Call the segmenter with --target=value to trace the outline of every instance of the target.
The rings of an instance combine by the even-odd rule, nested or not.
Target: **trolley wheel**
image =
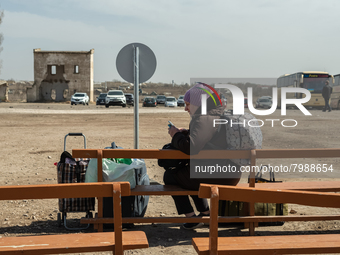
[[[62,220],[61,213],[58,213],[57,216],[57,226],[60,227],[62,226]]]

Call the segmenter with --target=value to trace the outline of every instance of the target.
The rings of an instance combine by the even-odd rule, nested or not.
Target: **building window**
[[[51,74],[54,75],[56,74],[56,65],[52,65],[51,68]]]
[[[79,73],[79,67],[80,66],[76,65],[74,67],[74,73],[77,74]]]
[[[57,90],[53,89],[51,91],[51,98],[54,102],[56,99],[56,91]]]
[[[67,89],[66,88],[63,92],[63,98],[66,99],[69,93],[69,90]]]

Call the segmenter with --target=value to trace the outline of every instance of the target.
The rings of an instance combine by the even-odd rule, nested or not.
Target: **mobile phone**
[[[168,126],[170,129],[172,125],[173,126],[174,126],[172,122],[170,121],[167,122],[169,123]]]

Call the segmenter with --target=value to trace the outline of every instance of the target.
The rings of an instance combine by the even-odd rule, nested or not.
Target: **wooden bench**
[[[72,149],[72,156],[76,158],[97,158],[97,170],[102,169],[102,158],[131,158],[154,159],[187,159],[191,157],[177,150],[141,149]],[[131,190],[131,195],[156,195],[160,196],[167,195],[198,195],[198,191],[195,191],[183,189],[177,186],[169,185],[155,185],[145,186],[137,185],[136,188]],[[145,217],[139,218],[123,218],[123,223],[177,223],[196,222],[200,222],[200,218],[172,217]],[[103,199],[98,197],[98,212],[95,218],[82,218],[80,223],[87,224],[94,224],[94,228],[99,231],[103,231],[103,223],[113,223],[113,218],[103,218]],[[228,158],[250,158],[250,151],[228,151]],[[198,155],[192,156],[192,158],[199,157],[216,158],[216,151],[201,151]],[[102,181],[102,171],[98,171],[98,181]],[[225,154],[218,153],[219,157],[225,157]],[[209,222],[205,219],[206,222]]]
[[[340,234],[291,235],[271,236],[218,237],[218,223],[229,217],[224,217],[218,216],[218,210],[219,200],[229,200],[256,203],[254,202],[273,203],[288,203],[322,207],[340,208],[340,194],[334,194],[315,192],[250,188],[245,188],[216,185],[201,184],[199,192],[199,197],[204,198],[210,198],[210,228],[209,237],[205,238],[193,238],[192,243],[198,254],[208,254],[212,255],[223,254],[293,254],[340,253]],[[260,220],[264,217],[250,216],[238,217],[241,219],[250,220],[254,222]]]
[[[72,198],[95,197],[113,197],[114,203],[113,209],[115,214],[114,221],[114,232],[94,233],[86,233],[51,235],[22,236],[20,237],[0,237],[0,253],[7,254],[49,254],[95,252],[104,251],[111,251],[115,254],[123,254],[124,250],[144,248],[148,248],[148,242],[145,233],[141,231],[122,231],[121,200],[121,196],[130,196],[130,184],[127,182],[117,183],[88,183],[66,184],[36,185],[12,186],[0,186],[0,200],[48,199],[57,198]]]
[[[252,166],[256,166],[256,159],[273,158],[325,158],[340,157],[340,149],[286,149],[266,150],[262,149],[260,150],[216,151],[212,150],[208,151],[202,151],[197,155],[190,156],[193,158],[203,158],[218,159],[222,158],[237,159],[241,158],[250,159]],[[73,157],[80,158],[97,158],[98,165],[98,169],[102,169],[102,158],[132,158],[155,159],[187,159],[191,157],[177,150],[139,149],[74,149],[72,152]],[[289,182],[279,183],[255,183],[255,172],[250,172],[250,183],[240,183],[237,187],[255,187],[273,189],[285,189],[329,192],[340,191],[340,181]],[[166,195],[198,195],[198,191],[186,190],[174,185],[158,185],[142,186],[138,185],[131,191],[131,195],[155,195],[159,196]],[[177,217],[146,217],[142,218],[123,218],[123,223],[174,223],[197,222],[208,222],[208,219]],[[102,205],[102,199],[98,198],[98,214],[96,219],[82,218],[81,222],[85,224],[94,224],[98,231],[103,231],[103,223],[109,223],[113,222],[113,218],[103,218]],[[243,221],[249,229],[252,236],[257,222]],[[335,216],[318,216],[316,220],[334,220]],[[306,214],[300,217],[296,217],[295,220],[314,220]],[[250,203],[249,208],[250,208],[249,215],[254,215],[254,204]],[[231,222],[243,222],[236,217],[227,219]],[[98,170],[98,180],[102,181],[102,172]],[[273,221],[269,216],[262,221]],[[282,221],[281,218],[277,221]],[[288,219],[293,221],[293,218]]]

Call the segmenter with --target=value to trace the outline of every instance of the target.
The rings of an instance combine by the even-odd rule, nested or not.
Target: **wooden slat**
[[[238,158],[250,158],[250,151],[246,151],[216,150],[202,151],[196,155],[188,155],[180,151],[176,150],[145,149],[141,150],[137,149],[117,149],[113,150],[107,149],[103,149],[103,158],[113,158],[117,157],[130,158],[142,158],[147,159],[145,158],[156,159],[210,159],[231,158],[229,159]]]
[[[183,189],[178,186],[172,185],[136,185],[136,187],[135,188],[131,190],[131,195],[181,195],[198,195],[198,191],[195,191]]]
[[[103,233],[92,233],[72,234],[52,235],[34,236],[12,237],[6,237],[0,238],[0,253],[12,255],[17,254],[56,254],[65,253],[88,252],[109,251],[113,251],[115,244],[114,240],[115,237],[113,232],[107,232]],[[148,242],[145,233],[141,231],[125,231],[123,234],[123,249],[126,250],[131,249],[148,248]]]
[[[76,198],[106,196],[112,196],[113,193],[112,188],[113,183],[78,183],[76,184],[59,184],[37,185],[6,186],[2,186],[0,194],[0,200],[7,200],[30,199],[38,199],[61,198]],[[122,185],[122,196],[130,196],[130,186],[129,182],[123,182]]]
[[[145,149],[141,150],[137,149],[103,149],[103,157],[106,158],[135,158],[152,159],[161,158],[165,159],[169,159],[173,158],[182,159],[190,158],[190,156],[180,151],[176,150],[171,150],[149,149]]]
[[[98,182],[102,182],[103,180],[102,163],[102,150],[97,150],[97,180]],[[103,196],[98,196],[97,200],[98,204],[97,206],[98,210],[98,217],[103,217]],[[96,225],[96,230],[97,228],[98,232],[102,232],[103,230],[103,224],[98,224],[100,225]],[[118,249],[120,249],[119,247]]]
[[[325,158],[340,157],[340,149],[273,149],[269,150],[263,149],[258,149],[260,150],[256,150],[257,158],[310,158]]]
[[[317,235],[298,235],[270,236],[259,236],[227,237],[218,237],[218,254],[225,254],[250,255],[248,254],[256,255],[289,254],[311,254],[340,253],[340,234],[319,234]],[[193,245],[198,254],[207,255],[209,254],[209,238],[193,238]]]
[[[250,175],[249,182],[248,186],[251,187],[255,187],[255,175],[254,166],[256,166],[256,159],[257,153],[256,155],[256,150],[252,150],[251,153],[251,159],[250,157],[251,163],[251,167],[252,165]]]
[[[176,150],[147,149],[139,150],[141,149],[102,149],[103,158],[132,158],[155,159],[217,159],[222,159],[226,158],[233,159],[246,158],[250,158],[250,150],[235,150],[237,151],[229,150],[216,150],[202,151],[196,155],[188,155],[180,151]],[[84,157],[91,158],[97,158],[97,150],[91,149],[73,149],[72,152],[73,157],[80,158]]]
[[[218,217],[219,197],[219,190],[217,186],[216,186],[211,187],[210,207],[211,205],[210,212],[210,217],[209,238],[209,245],[210,255],[216,255],[218,254],[217,249],[218,249],[217,245],[218,245],[217,241],[218,237]]]
[[[113,214],[115,215],[114,219],[114,223],[115,241],[116,242],[115,249],[115,254],[123,254],[123,246],[122,241],[123,243],[122,234],[122,210],[121,206],[115,206],[115,204],[117,204],[121,205],[121,197],[120,184],[118,183],[114,183],[113,186]]]
[[[340,181],[308,181],[304,182],[292,182],[270,183],[256,183],[255,186],[256,188],[267,189],[275,189],[296,190],[312,191],[327,192],[335,192],[340,191]],[[236,186],[239,187],[249,187],[249,183],[240,183]]]
[[[32,199],[43,198],[69,198],[74,197],[74,193],[79,191],[80,197],[103,196],[112,188],[107,185],[110,183],[79,183],[76,188],[74,184],[60,184],[38,185],[5,186],[1,187],[4,192],[0,192],[0,200]],[[285,189],[294,190],[317,191],[326,191],[331,192],[340,191],[340,181],[323,181],[317,182],[294,182],[272,183],[256,183],[256,188],[267,189]],[[130,195],[197,195],[199,191],[186,190],[174,185],[137,185],[135,189],[129,190],[126,186],[122,186],[123,192],[122,190],[123,196]],[[66,186],[70,187],[63,193],[59,195],[55,190],[60,186]],[[248,187],[248,183],[241,183],[236,186],[239,187]],[[97,191],[96,187],[100,187]]]
[[[243,188],[231,186],[219,185],[215,185],[219,188],[220,194],[220,200],[227,200],[248,202],[277,203],[288,203],[305,205],[312,206],[325,207],[340,208],[340,194],[333,194],[318,192],[302,191],[280,190],[269,189],[249,188]],[[199,192],[199,197],[204,198],[210,198],[210,187],[214,185],[201,184]]]
[[[220,217],[218,218],[218,222],[223,223],[233,223],[252,222],[258,222],[256,223],[263,222],[282,222],[303,221],[313,221],[340,220],[340,215],[298,215],[294,216],[288,215],[286,216],[243,216],[231,217],[233,216],[227,217]]]
[[[218,219],[218,223],[233,223],[256,222],[277,222],[310,221],[321,221],[340,220],[340,215],[298,215],[294,216],[288,215],[290,216],[234,216],[224,217],[220,216]],[[201,222],[205,223],[209,223],[209,217],[205,217],[199,218],[195,217],[191,218],[179,217],[130,217],[126,218],[122,218],[122,223],[186,223],[197,223]],[[81,218],[81,224],[110,223],[114,222],[113,218]]]
[[[209,218],[207,217],[203,218],[193,217],[189,218],[183,217],[125,217],[121,219],[123,223],[198,223],[200,222],[209,223]],[[81,218],[81,224],[108,223],[113,223],[115,219],[111,218]]]
[[[306,182],[293,182],[271,183],[256,183],[255,186],[256,188],[267,189],[274,189],[297,190],[311,191],[328,192],[335,192],[340,191],[340,181],[310,181]],[[183,189],[178,186],[172,185],[162,185],[136,185],[134,189],[131,190],[131,195],[160,195],[158,196],[167,195],[198,195],[198,191],[189,190]],[[239,183],[236,187],[249,187],[249,183]]]
[[[256,150],[251,150],[251,170],[249,180],[249,187],[255,187],[255,175],[254,166],[256,166],[256,156],[257,158]],[[250,216],[254,216],[255,214],[255,204],[252,202],[250,202],[245,204],[246,208],[248,209],[248,213]],[[255,233],[255,226],[254,222],[250,222],[244,226],[249,228],[249,233],[250,235],[254,235]]]
[[[74,149],[73,148],[72,153],[73,158],[97,158],[97,154],[98,150],[96,149]]]
[[[98,150],[97,153],[97,180],[98,182],[102,182],[103,180],[103,173],[102,171],[98,171],[102,169],[102,162],[103,164],[102,159],[103,159],[102,154],[102,150]]]
[[[177,150],[142,149],[144,150],[134,149],[117,149],[113,150],[107,149],[103,149],[103,158],[120,157],[129,158],[168,159],[202,158],[201,159],[207,158],[212,159],[227,158],[231,159],[248,158],[250,159],[250,150],[216,150],[202,151],[198,154],[189,156]],[[265,158],[327,158],[340,157],[340,149],[275,149],[277,150],[256,149],[256,159]],[[73,149],[72,152],[73,157],[80,158],[86,157],[87,158],[97,158],[97,149]]]

